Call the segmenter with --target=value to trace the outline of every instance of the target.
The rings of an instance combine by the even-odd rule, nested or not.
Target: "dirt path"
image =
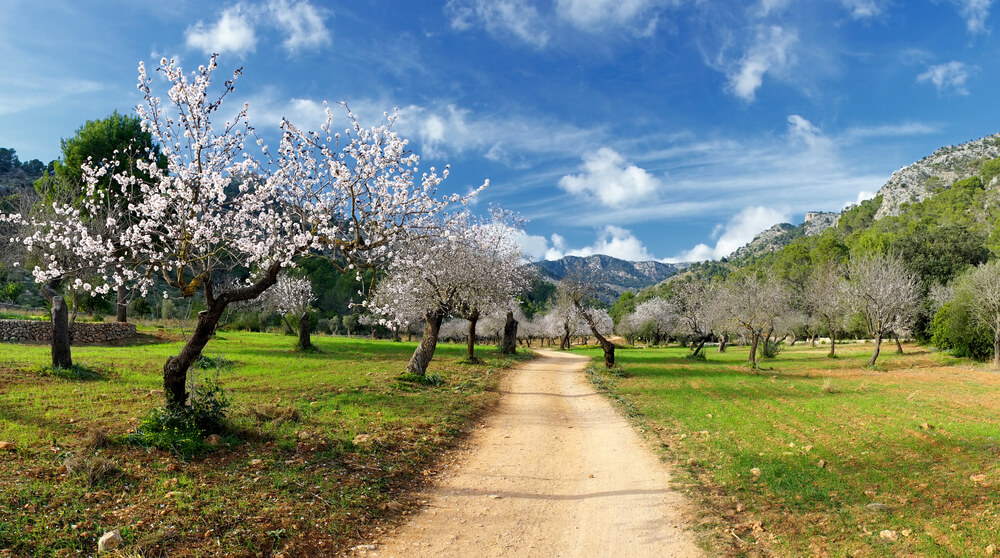
[[[595,392],[584,376],[586,357],[540,350],[543,356],[523,365],[507,378],[499,408],[469,440],[469,449],[426,496],[427,506],[394,534],[371,546],[362,546],[364,556],[410,557],[565,556],[679,557],[700,555],[682,511],[687,507],[681,495],[669,488],[669,473],[604,397]]]

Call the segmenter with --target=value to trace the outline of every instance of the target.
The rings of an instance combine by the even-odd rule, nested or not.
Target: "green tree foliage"
[[[631,291],[625,291],[619,298],[612,309],[609,313],[611,316],[616,326],[622,317],[633,312],[637,304],[636,299],[636,295]]]
[[[536,277],[531,283],[527,292],[520,297],[522,310],[529,321],[537,313],[545,311],[555,301],[557,289],[556,285],[550,282]]]
[[[911,269],[917,273],[925,290],[932,284],[946,284],[967,268],[987,261],[990,254],[983,235],[962,224],[956,223],[949,223],[929,228],[921,228],[910,234],[898,237],[892,245],[891,250],[901,255]]]
[[[867,229],[874,223],[874,217],[881,206],[883,200],[882,196],[876,196],[875,198],[864,201],[854,207],[843,212],[837,224],[837,228],[845,236],[849,235],[855,231]]]
[[[35,183],[36,191],[46,202],[59,197],[65,199],[77,199],[82,193],[82,167],[90,158],[95,165],[106,159],[118,161],[136,175],[142,175],[135,165],[136,160],[147,157],[148,150],[158,153],[159,149],[153,142],[151,134],[142,130],[141,121],[137,116],[123,115],[115,111],[105,119],[86,121],[71,137],[61,141],[62,159],[53,163],[54,176],[43,177]],[[118,189],[118,184],[112,184],[110,173],[98,183],[98,188],[105,191]],[[166,167],[166,160],[160,156],[161,167]]]
[[[976,302],[969,292],[958,295],[951,301],[943,305],[934,316],[931,343],[939,349],[948,351],[955,356],[973,358],[979,360],[985,360],[991,356],[993,348],[991,336],[983,328],[977,327],[973,319],[972,306]]]

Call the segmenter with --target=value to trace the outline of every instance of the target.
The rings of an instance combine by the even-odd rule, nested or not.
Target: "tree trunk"
[[[299,335],[298,348],[301,350],[307,350],[311,347],[310,326],[309,313],[305,311],[299,319]]]
[[[726,350],[727,346],[727,337],[726,335],[722,335],[719,339],[719,343],[718,352],[723,354]]]
[[[220,318],[227,304],[217,301],[207,309],[198,313],[197,322],[194,330],[181,350],[179,354],[168,358],[164,366],[164,388],[168,407],[177,407],[186,405],[187,400],[186,383],[187,372],[191,365],[201,357],[202,350],[210,339]]]
[[[995,369],[1000,369],[1000,327],[997,327],[995,331],[994,340],[994,358],[993,365]]]
[[[42,288],[42,293],[51,304],[51,335],[52,339],[51,350],[52,366],[56,368],[68,368],[72,366],[70,339],[70,332],[68,318],[68,310],[64,299],[56,290],[62,281],[61,277],[45,283]]]
[[[476,338],[476,328],[479,317],[479,311],[475,311],[469,314],[468,318],[469,325],[467,339],[467,361],[475,361],[476,358],[474,353]]]
[[[406,366],[406,371],[419,376],[423,376],[427,371],[427,366],[434,357],[434,350],[437,349],[438,334],[441,330],[441,323],[444,319],[444,314],[440,312],[428,312],[424,314],[424,333],[420,340],[420,342]]]
[[[295,335],[295,329],[285,315],[281,316],[283,322],[286,327],[286,334],[291,335]]]
[[[516,346],[518,323],[515,319],[512,311],[507,311],[503,333],[503,337],[500,349],[501,349],[501,354],[508,355],[516,353]]]
[[[185,406],[187,401],[186,384],[187,372],[191,365],[201,357],[202,350],[212,336],[225,310],[229,303],[255,299],[267,289],[275,284],[282,267],[274,263],[256,283],[225,293],[217,298],[212,293],[211,277],[205,283],[205,292],[208,308],[198,313],[196,327],[178,355],[169,357],[164,366],[164,388],[167,407]]]
[[[127,322],[127,292],[125,286],[124,285],[117,287],[116,321],[122,323]]]
[[[570,345],[570,333],[569,324],[567,321],[564,325],[564,333],[562,337],[560,337],[560,343],[559,350],[567,350]]]
[[[699,342],[697,346],[692,354],[692,357],[697,357],[700,353],[704,346],[706,342],[706,338],[702,337]]]
[[[835,358],[836,337],[836,333],[832,328],[830,331],[831,344],[830,351],[828,355],[829,358]]]
[[[875,337],[875,342],[876,346],[868,364],[869,367],[873,367],[875,364],[880,352],[880,346],[882,337],[881,333],[877,333]]]
[[[897,348],[897,354],[904,354],[902,346],[898,335],[894,333],[894,338]]]
[[[757,368],[757,360],[756,355],[760,339],[760,334],[754,333],[751,336],[751,347],[749,356],[748,363],[752,368]]]

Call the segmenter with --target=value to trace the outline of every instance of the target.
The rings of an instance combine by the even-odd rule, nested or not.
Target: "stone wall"
[[[136,328],[135,324],[114,322],[100,323],[86,323],[78,322],[70,325],[70,338],[72,344],[103,343],[131,338],[136,335]],[[25,320],[0,320],[0,341],[51,342],[51,325],[50,321]]]

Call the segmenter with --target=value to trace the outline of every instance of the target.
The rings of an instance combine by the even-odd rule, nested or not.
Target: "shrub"
[[[230,404],[218,380],[218,372],[213,376],[198,383],[196,375],[190,373],[188,405],[182,406],[171,406],[153,409],[141,419],[136,431],[127,437],[127,442],[144,447],[154,447],[170,451],[184,458],[190,457],[211,447],[204,441],[205,435],[221,433],[227,431],[226,411]]]
[[[769,339],[764,339],[764,342],[761,348],[763,358],[773,359],[776,358],[783,348],[783,341],[773,340]]]
[[[934,316],[932,328],[932,344],[941,350],[945,350],[957,357],[984,360],[992,355],[992,341],[988,333],[981,328],[975,326],[968,303],[963,297],[957,295],[956,299],[943,305]]]

